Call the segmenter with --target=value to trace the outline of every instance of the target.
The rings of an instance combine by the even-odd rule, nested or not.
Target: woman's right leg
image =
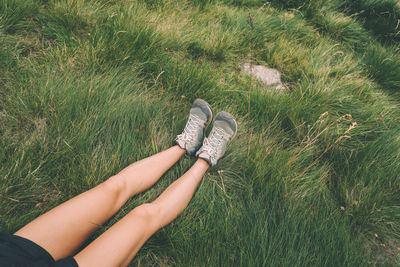
[[[126,201],[133,195],[143,191],[151,186],[158,181],[162,174],[170,168],[185,154],[185,150],[176,145],[168,149],[150,157],[141,160],[132,164],[117,174],[94,188],[79,195],[60,205],[37,218],[16,232],[15,235],[29,239],[47,250],[55,260],[72,255],[79,247],[89,235],[119,210]]]
[[[150,157],[134,163],[103,183],[88,191],[81,194],[51,210],[33,221],[14,234],[29,239],[47,250],[56,260],[72,255],[88,236],[115,213],[132,196],[150,187],[161,177],[163,173],[175,164],[185,154],[185,149],[189,154],[193,153],[203,140],[204,129],[212,120],[212,110],[208,103],[203,100],[197,99],[192,105],[188,121],[182,134],[178,135],[176,141],[177,145]]]

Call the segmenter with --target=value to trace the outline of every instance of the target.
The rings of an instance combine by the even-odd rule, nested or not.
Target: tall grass
[[[309,1],[298,2],[297,12],[299,16],[303,17],[314,26],[323,34],[335,40],[341,41],[351,54],[354,50],[362,59],[366,74],[375,79],[385,89],[397,93],[400,88],[398,82],[400,78],[398,70],[400,65],[397,43],[398,37],[398,16],[399,6],[393,1],[322,1],[315,0]],[[348,10],[344,7],[352,6],[350,14],[346,15],[337,11]],[[354,21],[354,13],[360,17],[364,18],[365,22]],[[388,19],[381,20],[382,16],[388,16]],[[379,28],[385,28],[388,32],[383,31]],[[283,5],[287,8],[292,5]],[[372,38],[376,35],[379,39]],[[391,25],[385,24],[383,20]],[[396,26],[392,25],[396,22]]]
[[[132,162],[169,147],[174,136],[182,130],[192,101],[198,97],[206,99],[217,110],[226,110],[235,114],[239,122],[239,134],[220,163],[208,172],[187,209],[171,224],[154,235],[133,260],[132,265],[169,266],[329,266],[394,265],[399,263],[400,198],[399,157],[400,150],[398,98],[391,93],[399,90],[398,53],[394,45],[386,43],[352,15],[341,13],[335,2],[313,1],[220,1],[92,1],[74,0],[30,2],[5,0],[0,3],[0,24],[0,107],[0,175],[0,231],[11,233],[49,209],[77,194],[94,186]],[[264,90],[260,84],[238,71],[239,64],[248,59],[280,70],[288,90],[283,94]],[[152,200],[193,163],[193,159],[185,157],[151,189],[131,199],[118,214],[91,237],[97,236],[137,205]],[[251,112],[249,117],[249,90],[251,86]],[[254,28],[249,26],[249,12],[253,18]],[[35,13],[28,13],[27,4]],[[251,148],[247,154],[248,139]]]
[[[367,29],[371,31],[383,41],[388,42],[398,42],[400,37],[400,30],[398,22],[400,18],[400,6],[398,1],[394,0],[385,0],[381,1],[373,0],[349,0],[338,3],[339,8],[346,12],[348,14],[356,14],[358,18]]]

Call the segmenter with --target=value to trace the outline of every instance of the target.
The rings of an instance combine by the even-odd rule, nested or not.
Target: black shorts
[[[6,234],[0,234],[0,266],[3,267],[61,267],[79,267],[73,257],[66,258],[56,261],[53,258],[45,249],[33,242],[25,238],[14,235]]]

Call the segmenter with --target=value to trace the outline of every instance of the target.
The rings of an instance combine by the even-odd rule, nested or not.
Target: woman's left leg
[[[169,186],[156,200],[151,203],[144,204],[134,209],[127,215],[85,248],[74,257],[80,267],[93,266],[127,266],[148,238],[158,230],[168,224],[178,216],[188,204],[199,184],[204,174],[210,166],[214,166],[217,162],[224,154],[228,144],[236,134],[237,130],[237,123],[234,117],[230,114],[226,112],[219,112],[216,117],[213,128],[207,138],[205,138],[202,146],[197,153],[198,159],[194,165],[181,177]]]
[[[132,164],[114,176],[94,188],[79,195],[58,206],[37,218],[16,232],[15,235],[29,239],[47,250],[52,256],[56,260],[72,255],[79,247],[89,235],[119,210],[126,201],[132,196],[152,186],[162,175],[166,171],[170,168],[185,154],[185,150],[176,145],[168,149],[150,157],[141,160]]]
[[[181,177],[169,186],[155,201],[138,206],[75,256],[74,257],[80,267],[93,266],[99,267],[104,266],[127,266],[148,238],[158,230],[172,221],[181,213],[188,204],[204,174],[210,165],[203,159],[198,159],[194,165]]]

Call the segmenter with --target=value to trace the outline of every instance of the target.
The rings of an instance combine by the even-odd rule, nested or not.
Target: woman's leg
[[[151,203],[144,204],[134,209],[128,214],[80,252],[74,257],[80,267],[91,266],[127,266],[148,238],[159,229],[168,224],[178,216],[188,204],[204,174],[210,165],[203,159],[198,159],[194,165],[181,177],[169,186],[156,200]]]
[[[184,155],[185,150],[176,145],[162,152],[134,163],[94,188],[79,195],[62,204],[42,215],[16,232],[15,235],[29,239],[47,250],[56,260],[62,258],[72,255],[83,242],[98,226],[102,224],[121,208],[122,205],[132,196],[150,187],[170,168]]]

